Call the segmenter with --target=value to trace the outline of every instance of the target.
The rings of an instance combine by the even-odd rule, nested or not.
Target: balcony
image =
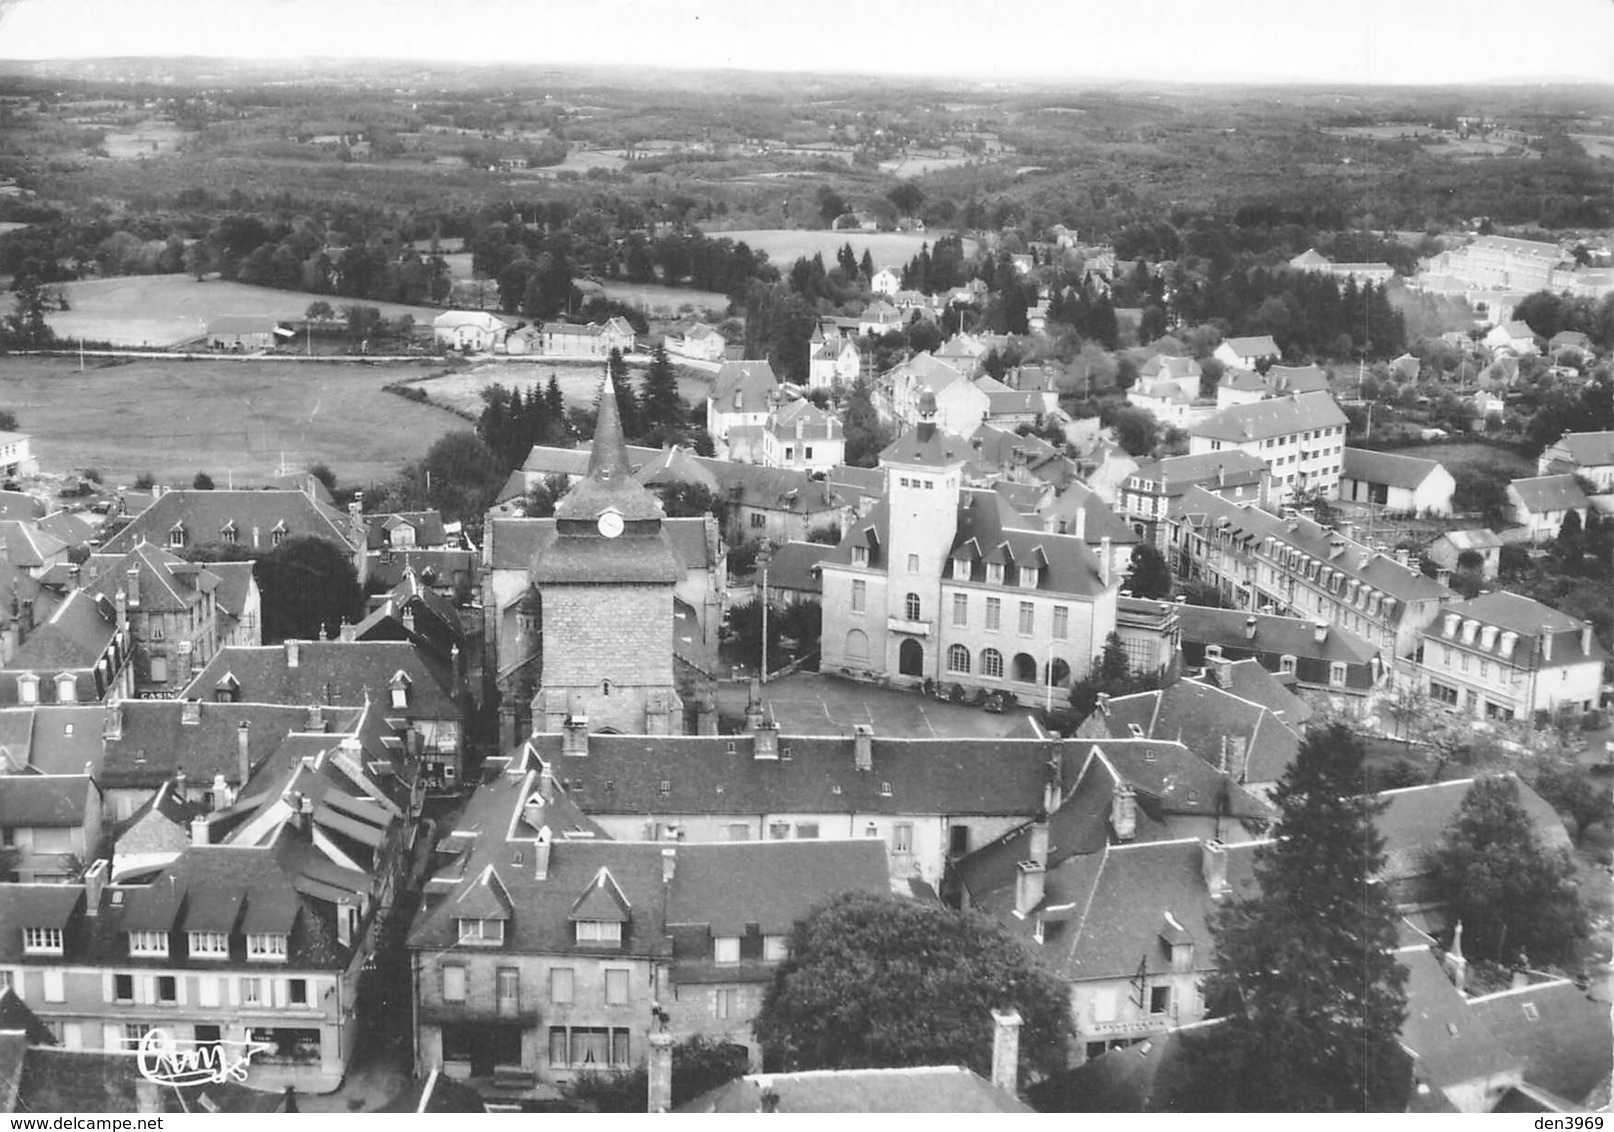
[[[891,615],[888,619],[888,628],[890,632],[919,637],[930,637],[932,630],[932,623],[927,620],[911,620]]]

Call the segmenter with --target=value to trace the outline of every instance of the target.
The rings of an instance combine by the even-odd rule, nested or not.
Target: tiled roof
[[[1510,483],[1510,489],[1529,513],[1542,514],[1554,511],[1584,510],[1590,503],[1572,473],[1545,476],[1515,479]]]
[[[1438,461],[1421,459],[1392,453],[1346,446],[1343,453],[1342,477],[1370,483],[1382,483],[1390,486],[1414,490],[1421,486],[1428,477],[1441,467]]]
[[[1588,649],[1583,649],[1583,635],[1589,623],[1530,598],[1504,589],[1446,606],[1426,631],[1426,639],[1463,643],[1464,648],[1487,653],[1518,665],[1539,664],[1542,668],[1605,660],[1607,655],[1592,633]],[[1463,622],[1469,620],[1519,636],[1510,652],[1504,655],[1505,641],[1499,632],[1488,645],[1483,634],[1476,630],[1473,640],[1466,640]],[[1541,655],[1543,635],[1550,635],[1552,647],[1550,660]]]
[[[631,736],[591,734],[586,758],[561,757],[559,735],[536,736],[532,744],[568,785],[569,794],[586,812],[623,814],[836,813],[1030,815],[1040,806],[1047,765],[1058,749],[1055,743],[977,739],[873,739],[871,771],[857,770],[851,736],[779,736],[779,759],[755,759],[753,736]]]
[[[1348,423],[1346,416],[1329,394],[1320,392],[1298,394],[1229,407],[1191,429],[1192,435],[1240,443],[1322,428],[1341,427]]]
[[[1201,376],[1202,368],[1194,358],[1158,354],[1145,361],[1139,372],[1141,378],[1153,379],[1159,377],[1175,379],[1190,378],[1197,379]]]
[[[1278,395],[1324,391],[1328,390],[1328,378],[1325,371],[1314,365],[1292,367],[1273,365],[1266,374],[1267,381]]]
[[[1265,463],[1255,454],[1239,449],[1171,457],[1143,462],[1133,474],[1139,478],[1166,485],[1166,492],[1180,491],[1192,484],[1216,481],[1218,486],[1228,483],[1257,483],[1267,471]]]
[[[1199,757],[1214,766],[1220,766],[1225,749],[1232,760],[1231,744],[1242,742],[1248,754],[1244,782],[1255,783],[1277,781],[1298,753],[1299,737],[1266,707],[1206,683],[1184,680],[1164,689],[1115,698],[1081,725],[1085,734],[1095,727],[1114,737],[1127,738],[1135,725],[1144,737],[1183,743]]]
[[[777,1113],[1030,1113],[1032,1109],[969,1069],[958,1065],[883,1069],[854,1069],[747,1075],[725,1083],[676,1109],[681,1113],[762,1113],[764,1094],[776,1097]]]
[[[8,774],[0,776],[0,827],[76,827],[84,825],[87,805],[100,805],[100,792],[88,774],[64,775]]]
[[[415,718],[456,719],[461,715],[452,674],[409,643],[390,641],[302,641],[270,646],[232,646],[220,650],[183,691],[182,698],[212,699],[217,683],[227,674],[234,675],[244,702],[300,705],[321,704],[360,707],[368,700],[385,705],[391,680],[396,673],[403,672],[411,683],[409,714]],[[293,646],[299,659],[294,668],[289,660]]]
[[[714,935],[744,935],[748,924],[757,924],[762,935],[785,935],[813,908],[847,891],[886,895],[890,890],[889,871],[884,843],[875,839],[776,841],[677,845],[675,880],[669,888],[665,917],[668,927],[703,925]]]
[[[254,562],[217,562],[208,564],[207,570],[218,579],[214,593],[215,601],[219,609],[231,616],[239,618],[244,614],[254,583]]]
[[[45,515],[46,511],[45,505],[39,498],[22,492],[0,491],[0,520],[35,520]]]
[[[1184,604],[1176,607],[1184,643],[1215,644],[1291,656],[1366,665],[1378,654],[1378,649],[1356,635],[1336,625],[1329,625],[1322,641],[1317,641],[1315,623],[1309,619],[1250,613],[1243,610],[1220,609]],[[1253,638],[1247,636],[1247,624],[1254,619],[1255,633]]]
[[[1498,548],[1503,545],[1503,540],[1487,527],[1468,530],[1446,531],[1436,541],[1444,540],[1460,552],[1467,549],[1484,550]]]
[[[770,364],[765,360],[725,361],[714,378],[709,397],[719,413],[736,412],[766,412],[772,397],[778,393],[779,383]],[[736,406],[736,395],[740,400]]]
[[[1220,387],[1239,392],[1253,392],[1266,393],[1271,389],[1270,385],[1264,377],[1256,371],[1236,366],[1229,366],[1224,372],[1219,383]]]
[[[291,490],[175,490],[164,493],[101,548],[102,554],[125,553],[142,541],[165,545],[173,528],[183,525],[189,546],[222,542],[221,532],[233,522],[241,547],[267,549],[273,546],[272,534],[278,527],[287,538],[308,534],[335,543],[346,552],[354,549],[354,538],[344,514],[312,500],[301,491]]]
[[[47,774],[77,774],[88,764],[101,765],[102,755],[101,724],[104,708],[99,704],[84,704],[15,709],[28,712],[32,717],[30,745],[31,765],[36,771]]]
[[[77,514],[67,511],[57,511],[36,520],[41,530],[69,547],[83,546],[98,536],[98,529]]]
[[[1566,432],[1551,447],[1564,446],[1573,461],[1580,467],[1600,466],[1614,464],[1614,431],[1594,432]]]
[[[131,700],[119,702],[121,737],[106,739],[101,781],[106,788],[156,788],[182,771],[193,784],[209,786],[219,774],[231,785],[239,787],[239,724],[248,723],[249,763],[256,768],[284,742],[289,733],[306,731],[310,709],[302,704],[216,703],[210,687],[201,702],[190,706],[196,722],[186,723],[186,705],[179,700]],[[359,714],[354,708],[323,708],[322,717],[336,734],[353,730]],[[104,709],[95,710],[92,725],[78,728],[99,750],[102,743]]]
[[[492,520],[488,551],[490,568],[497,570],[527,569],[540,546],[554,527],[554,519],[505,518]],[[665,519],[662,526],[679,558],[690,568],[715,568],[714,550],[706,536],[706,520],[703,516]]]
[[[774,551],[769,562],[769,586],[778,589],[793,590],[816,594],[821,591],[821,579],[816,568],[822,560],[834,553],[835,547],[818,543],[790,541]]]

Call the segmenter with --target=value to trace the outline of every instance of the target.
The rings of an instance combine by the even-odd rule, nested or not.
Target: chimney
[[[1045,820],[1039,820],[1031,824],[1030,835],[1029,860],[1046,869],[1048,863],[1050,831],[1049,823]]]
[[[556,780],[551,763],[543,762],[539,779],[539,794],[546,801],[553,801],[555,796]]]
[[[1436,571],[1436,577],[1437,583],[1444,587],[1450,584],[1452,573],[1449,569],[1441,568]]]
[[[1461,949],[1462,924],[1459,919],[1454,929],[1452,944],[1444,955],[1443,964],[1453,984],[1459,992],[1466,994],[1466,978],[1468,963]]]
[[[223,774],[218,774],[214,776],[212,785],[209,791],[211,808],[215,812],[227,808],[231,803],[230,791]]]
[[[1111,579],[1111,538],[1106,535],[1100,539],[1100,577],[1105,586],[1109,586]]]
[[[106,883],[109,863],[105,858],[94,860],[83,876],[86,902],[86,915],[91,918],[98,916],[100,900]]]
[[[1398,565],[1410,568],[1410,551],[1406,548],[1396,548],[1394,552],[1394,558]]]
[[[1581,651],[1583,656],[1590,656],[1592,649],[1593,630],[1589,623],[1582,627],[1580,636],[1581,640]]]
[[[406,632],[414,633],[416,628],[415,617],[412,606],[406,606],[402,612],[400,620]]]
[[[1329,630],[1329,626],[1326,621],[1318,620],[1313,622],[1314,638],[1314,642],[1320,644],[1325,643]]]
[[[138,567],[129,567],[126,572],[126,584],[125,588],[128,606],[131,610],[140,608],[141,602]]]
[[[1046,868],[1032,860],[1022,860],[1017,865],[1015,896],[1015,913],[1023,917],[1040,905],[1044,897]]]
[[[1227,773],[1236,782],[1244,783],[1247,769],[1247,740],[1245,736],[1239,735],[1227,736],[1229,755]]]
[[[779,755],[779,725],[775,720],[765,719],[758,724],[753,733],[754,749],[754,758],[760,760],[777,760]]]
[[[568,716],[563,726],[562,741],[562,756],[586,757],[588,753],[589,739],[587,715],[579,713]]]
[[[1220,897],[1227,889],[1227,854],[1225,846],[1220,840],[1206,839],[1201,842],[1202,850],[1202,874],[1207,891],[1214,898]]]
[[[1234,662],[1223,656],[1218,656],[1211,661],[1216,680],[1218,686],[1225,690],[1230,689],[1233,678],[1231,669]]]
[[[1043,809],[1044,814],[1051,814],[1058,810],[1063,801],[1062,760],[1057,754],[1047,765]]]
[[[747,730],[755,731],[763,723],[765,716],[762,699],[760,677],[751,677],[749,694],[745,710],[745,726]]]
[[[1011,1009],[1006,1012],[992,1011],[993,1035],[991,1079],[993,1086],[1011,1095],[1018,1094],[1018,1055],[1020,1031],[1022,1019],[1018,1012]]]
[[[853,726],[855,763],[857,770],[864,772],[872,772],[872,741],[874,732],[871,725],[859,723]]]
[[[662,880],[664,884],[671,884],[676,874],[676,865],[677,851],[676,846],[669,845],[662,848],[661,852],[662,870]]]
[[[306,713],[304,730],[308,732],[323,732],[325,728],[321,704],[315,703],[309,705]]]
[[[1072,532],[1077,539],[1085,539],[1086,512],[1084,507],[1079,507],[1075,510],[1074,519],[1074,528]]]
[[[172,788],[172,792],[175,799],[181,802],[188,801],[187,782],[187,774],[181,769],[176,772]]]
[[[665,1031],[658,1031],[649,1034],[648,1077],[648,1112],[653,1113],[666,1113],[672,1110],[672,1056],[673,1036]]]
[[[104,713],[103,740],[108,741],[120,741],[122,737],[123,707],[121,700],[112,699],[107,702]]]
[[[354,909],[352,905],[344,901],[336,906],[336,920],[337,936],[339,945],[346,947],[351,945],[354,916]]]
[[[535,879],[541,881],[547,880],[550,865],[551,847],[551,834],[547,824],[539,830],[534,848]]]
[[[344,617],[339,624],[339,640],[343,642],[353,642],[356,638],[356,626],[352,624]]]
[[[299,667],[300,655],[300,642],[294,639],[287,639],[284,643],[287,668],[295,669]]]
[[[1257,618],[1252,615],[1245,618],[1244,635],[1246,640],[1254,640],[1257,633]]]
[[[238,723],[237,734],[237,748],[238,762],[237,769],[239,781],[243,789],[249,778],[251,771],[250,746],[250,723],[244,720]]]
[[[200,720],[200,700],[187,699],[182,702],[181,724],[189,726],[199,725]]]
[[[203,816],[199,816],[192,819],[190,825],[190,839],[192,845],[205,846],[209,844],[210,834],[207,819]]]
[[[1542,661],[1549,664],[1552,660],[1553,646],[1553,633],[1548,626],[1542,625],[1540,629],[1540,649]]]
[[[128,603],[127,595],[121,588],[114,594],[114,603],[117,629],[121,632],[127,632],[129,628]]]
[[[80,581],[81,567],[77,564],[70,564],[68,568],[68,581],[67,588],[70,593],[80,588]]]
[[[1123,783],[1117,783],[1112,794],[1110,816],[1110,823],[1117,841],[1128,842],[1133,840],[1136,834],[1136,798],[1133,788]]]

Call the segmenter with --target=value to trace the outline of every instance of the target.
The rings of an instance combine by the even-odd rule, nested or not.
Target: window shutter
[[[289,1003],[289,979],[274,979],[274,1006],[284,1009]]]
[[[134,980],[135,984],[135,999],[138,1004],[150,1004],[154,1002],[155,998],[153,977],[148,975],[137,975]]]
[[[717,1002],[718,992],[715,988],[708,992],[709,1002],[709,1015],[715,1018],[717,1015]]]
[[[114,976],[111,971],[103,971],[103,1002],[111,1003],[115,1001],[115,993]]]
[[[65,1001],[64,972],[59,969],[47,969],[44,973],[44,1001],[48,1003],[61,1003]]]
[[[225,980],[228,986],[229,1004],[237,1007],[240,1003],[240,977],[232,977]]]
[[[114,1051],[121,1049],[123,1031],[120,1025],[106,1022],[103,1026],[103,1050]]]
[[[218,977],[208,975],[198,976],[198,1004],[202,1006],[216,1007],[220,1004],[219,983]]]
[[[181,1005],[187,1005],[187,986],[189,979],[183,975],[175,975],[176,1004]]]

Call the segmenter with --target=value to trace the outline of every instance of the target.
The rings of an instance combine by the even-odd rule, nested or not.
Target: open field
[[[676,288],[653,284],[639,284],[616,280],[606,280],[601,285],[608,298],[642,307],[652,316],[673,316],[690,307],[716,317],[722,317],[728,309],[730,299],[721,293],[685,288]]]
[[[766,229],[733,231],[707,231],[709,237],[745,241],[752,249],[765,251],[774,264],[786,272],[797,258],[822,253],[827,265],[832,265],[835,253],[849,242],[859,259],[867,249],[876,266],[904,266],[918,254],[923,245],[946,233],[888,233],[838,232],[817,230]],[[966,255],[974,255],[976,242],[966,239],[963,246]]]
[[[1459,481],[1467,474],[1501,475],[1508,479],[1535,476],[1535,463],[1518,453],[1504,448],[1484,444],[1462,443],[1430,444],[1394,449],[1395,454],[1440,462]]]
[[[881,172],[902,178],[910,178],[919,177],[938,170],[956,168],[967,165],[972,158],[961,154],[956,156],[911,157],[879,163]]]
[[[124,131],[109,131],[102,145],[112,159],[132,159],[176,152],[180,145],[190,135],[171,120],[149,119],[130,130]]]
[[[1569,134],[1570,138],[1578,143],[1591,159],[1596,160],[1602,158],[1614,159],[1614,137],[1605,135],[1583,134]]]
[[[569,406],[593,408],[605,370],[603,363],[539,361],[533,362],[494,361],[412,383],[417,388],[423,390],[433,403],[474,416],[482,411],[481,391],[497,383],[510,388],[526,389],[534,385],[545,386],[553,373]],[[680,393],[687,402],[701,409],[710,393],[711,376],[679,366],[677,370]],[[643,381],[643,367],[630,363],[630,377],[636,385]]]
[[[142,472],[187,486],[196,472],[206,470],[221,488],[230,482],[263,483],[282,463],[294,469],[323,460],[344,484],[358,484],[390,478],[404,462],[418,458],[442,434],[468,426],[448,412],[382,392],[382,386],[428,370],[424,366],[258,361],[140,361],[92,365],[82,375],[71,359],[12,358],[0,372],[0,404],[16,413],[23,428],[34,437],[34,452],[47,472],[92,466],[100,469],[107,484],[129,484]]]
[[[282,319],[300,319],[311,302],[324,300],[337,310],[353,300],[273,289],[211,279],[200,282],[186,273],[169,275],[129,276],[64,283],[60,288],[72,309],[51,314],[47,321],[59,337],[68,340],[84,339],[133,346],[166,346],[201,336],[207,320],[224,315],[267,315]],[[389,319],[408,312],[419,322],[430,322],[440,311],[430,308],[364,300],[364,305],[375,306]]]

